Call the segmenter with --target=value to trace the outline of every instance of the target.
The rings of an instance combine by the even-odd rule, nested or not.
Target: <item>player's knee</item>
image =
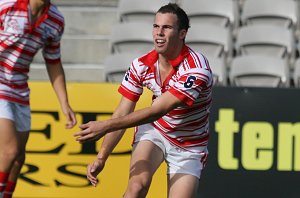
[[[127,195],[128,194],[132,195],[132,197],[145,197],[149,189],[150,185],[150,181],[136,180],[132,181],[130,181],[127,191]]]
[[[17,157],[19,153],[18,148],[16,147],[11,146],[3,149],[2,149],[1,153],[1,157],[7,161],[15,161],[13,160],[17,159]]]

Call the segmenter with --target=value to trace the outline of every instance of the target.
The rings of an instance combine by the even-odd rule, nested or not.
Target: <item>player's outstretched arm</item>
[[[103,169],[105,165],[105,163],[109,156],[112,152],[115,147],[119,142],[124,134],[125,130],[120,130],[113,133],[106,134],[103,141],[99,152],[95,160],[90,163],[87,168],[87,178],[91,183],[94,186],[96,186],[98,182],[97,176]],[[124,116],[134,111],[135,105],[136,107],[136,102],[131,101],[123,97],[120,102],[118,106],[114,112],[112,116],[113,119],[116,118]]]
[[[55,92],[57,96],[62,110],[66,117],[67,121],[65,125],[66,128],[71,128],[75,126],[77,122],[74,111],[72,109],[69,104],[66,86],[64,70],[63,69],[61,62],[57,62],[59,63],[51,64],[47,63],[46,65],[47,67],[47,71],[52,85]]]
[[[76,140],[82,143],[89,141],[94,141],[99,139],[106,134],[111,132],[120,130],[152,122],[160,118],[164,115],[178,106],[183,103],[179,99],[167,91],[166,93],[156,99],[152,105],[152,106],[136,111],[124,116],[104,121],[93,121],[86,124],[81,125],[82,131],[75,133]]]

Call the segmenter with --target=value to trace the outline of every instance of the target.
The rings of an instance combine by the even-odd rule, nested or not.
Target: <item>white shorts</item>
[[[11,102],[4,100],[0,100],[0,110],[1,108],[0,114],[0,118],[10,119],[11,120],[15,122],[16,130],[19,132],[29,132],[31,127],[31,116],[30,107],[25,105],[23,105],[16,103]]]
[[[200,179],[202,170],[203,170],[206,163],[208,153],[206,148],[203,152],[194,152],[184,149],[180,148],[177,146],[171,143],[165,138],[150,124],[146,124],[138,127],[137,131],[135,135],[134,146],[140,141],[147,140],[152,142],[156,145],[163,151],[164,155],[165,163],[166,161],[168,167],[167,174],[174,174],[178,173],[187,174],[195,176]]]

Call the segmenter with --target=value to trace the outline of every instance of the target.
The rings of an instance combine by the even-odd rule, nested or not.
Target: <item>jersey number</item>
[[[184,87],[187,88],[191,88],[193,86],[194,82],[196,79],[196,77],[194,76],[189,76],[185,83],[184,82]]]
[[[128,69],[125,75],[125,80],[128,81],[129,75],[129,69]]]

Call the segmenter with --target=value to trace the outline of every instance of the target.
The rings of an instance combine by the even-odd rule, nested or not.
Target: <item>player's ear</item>
[[[187,34],[187,30],[185,29],[181,29],[179,33],[180,40],[181,39],[185,39],[185,38]]]

